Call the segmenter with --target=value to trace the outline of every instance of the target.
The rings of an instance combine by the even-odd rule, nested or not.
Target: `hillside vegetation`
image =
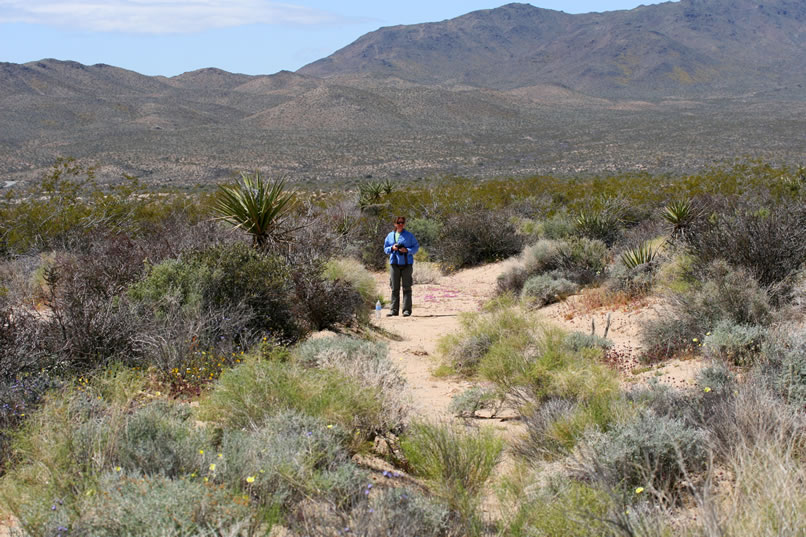
[[[214,194],[178,192],[151,193],[131,178],[112,188],[95,182],[92,170],[65,159],[30,190],[15,190],[0,201],[0,455],[0,505],[19,535],[275,535],[456,536],[480,535],[745,536],[801,535],[806,524],[806,328],[806,173],[752,161],[689,176],[540,177],[479,182],[450,176],[426,188],[365,180],[357,193],[293,192],[286,205],[284,184],[273,180],[272,224],[258,228],[226,216],[261,189],[254,173]],[[447,272],[518,256],[499,277],[497,298],[462,319],[462,329],[443,339],[440,373],[467,379],[475,386],[454,398],[455,421],[444,423],[409,413],[405,380],[382,340],[389,335],[371,323],[368,314],[379,295],[369,270],[385,266],[380,246],[396,214],[404,214],[422,246],[416,262],[432,262]],[[601,301],[621,304],[652,295],[664,304],[661,315],[643,328],[642,361],[649,365],[676,357],[706,361],[695,383],[680,390],[649,383],[625,389],[605,335],[563,331],[537,318],[539,308],[582,289],[595,289]],[[523,432],[512,439],[478,422],[506,407]],[[323,329],[342,333],[333,337],[309,337]]]

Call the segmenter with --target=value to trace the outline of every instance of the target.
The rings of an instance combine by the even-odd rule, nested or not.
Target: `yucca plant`
[[[671,237],[684,237],[688,228],[692,222],[694,214],[692,204],[690,200],[677,200],[668,204],[664,209],[662,215],[663,219],[672,225]]]
[[[253,175],[242,171],[240,181],[233,185],[219,185],[219,196],[213,208],[217,220],[223,220],[251,234],[253,238],[253,245],[257,248],[265,247],[268,243],[280,239],[288,230],[286,224],[295,203],[294,193],[285,192],[285,180],[279,179],[265,182],[257,171]]]
[[[601,240],[610,247],[613,244],[618,236],[622,222],[620,215],[607,209],[594,210],[581,210],[575,221],[578,232],[582,235],[589,238]]]
[[[641,265],[647,264],[653,261],[657,254],[658,250],[653,248],[649,243],[645,242],[640,245],[640,246],[626,250],[621,255],[622,262],[628,269],[634,269]]]

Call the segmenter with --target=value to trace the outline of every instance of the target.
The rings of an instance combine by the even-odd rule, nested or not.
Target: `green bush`
[[[463,432],[454,426],[420,423],[412,424],[407,434],[401,441],[401,447],[410,467],[415,474],[426,479],[436,494],[443,499],[452,510],[458,514],[468,534],[478,534],[480,530],[480,520],[477,513],[481,493],[500,457],[504,442],[492,431],[485,429],[471,433]]]
[[[721,360],[740,366],[753,365],[760,353],[761,347],[766,337],[766,328],[752,325],[736,324],[728,320],[721,320],[703,340],[704,355],[709,358]]]
[[[461,332],[447,335],[440,340],[439,347],[441,352],[448,360],[453,370],[462,375],[471,376],[475,374],[483,358],[496,346],[523,350],[529,343],[529,327],[530,321],[522,314],[511,308],[505,308],[488,315],[472,314],[464,314],[459,318],[463,328]]]
[[[576,228],[574,220],[564,212],[559,212],[539,223],[538,233],[541,238],[550,239],[564,239],[571,236],[576,232]]]
[[[556,479],[547,486],[539,486],[530,483],[526,486],[510,486],[505,497],[505,504],[510,515],[506,518],[504,534],[515,537],[550,536],[600,537],[613,535],[615,530],[607,521],[613,501],[607,494],[589,485],[566,479]]]
[[[330,260],[325,264],[324,271],[324,278],[331,281],[343,281],[349,283],[360,295],[366,307],[373,306],[378,296],[376,283],[372,274],[368,271],[356,260],[345,258],[335,258]]]
[[[156,402],[138,409],[126,417],[123,428],[119,432],[114,430],[117,421],[115,415],[103,420],[88,422],[76,429],[81,436],[81,443],[89,443],[83,447],[83,455],[90,457],[94,456],[92,442],[100,438],[106,438],[110,440],[107,469],[118,466],[133,474],[162,475],[173,478],[191,473],[200,469],[203,463],[198,456],[199,448],[211,444],[211,437],[206,429],[194,426],[189,407],[165,402]],[[94,431],[87,435],[82,432],[89,429]],[[77,438],[75,444],[81,445]]]
[[[415,217],[407,220],[406,225],[406,229],[412,233],[418,240],[420,247],[430,251],[438,242],[442,232],[442,225],[439,221],[432,219]]]
[[[596,335],[577,331],[567,333],[563,342],[564,346],[573,352],[577,352],[587,348],[606,350],[612,347],[613,343],[607,339]]]
[[[178,310],[198,316],[236,309],[243,311],[244,325],[236,328],[236,333],[220,334],[213,326],[207,340],[214,341],[223,335],[229,338],[243,338],[245,333],[268,333],[284,340],[296,340],[303,330],[294,312],[296,305],[289,267],[282,258],[265,254],[241,242],[188,253],[179,260],[168,260],[152,268],[144,279],[130,287],[129,295],[132,299],[153,309],[157,317]]]
[[[609,255],[606,245],[602,241],[576,237],[565,240],[541,240],[524,250],[522,257],[524,267],[529,275],[535,275],[550,272],[557,276],[561,276],[578,284],[588,284],[599,278],[606,268]]]
[[[303,366],[335,371],[339,374],[351,379],[372,393],[376,393],[383,410],[380,418],[384,420],[383,430],[397,430],[405,420],[409,406],[404,394],[406,382],[400,370],[388,357],[388,347],[384,344],[360,340],[344,336],[326,338],[312,339],[298,345],[292,353]]]
[[[203,418],[217,423],[226,428],[235,429],[260,427],[268,417],[282,410],[295,410],[321,419],[351,432],[353,447],[358,448],[365,441],[385,432],[386,419],[377,389],[364,387],[354,380],[332,370],[306,369],[294,364],[259,360],[251,357],[237,367],[223,373],[212,391],[200,400],[200,414]]]
[[[521,294],[523,299],[540,307],[556,302],[564,300],[578,291],[578,286],[572,282],[562,277],[553,277],[547,274],[540,274],[529,278],[524,284]]]

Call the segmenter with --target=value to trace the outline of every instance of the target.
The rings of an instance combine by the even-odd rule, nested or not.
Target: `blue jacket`
[[[404,229],[400,234],[397,244],[405,247],[409,251],[405,254],[391,250],[395,243],[395,231],[390,232],[385,239],[384,248],[384,252],[390,256],[389,259],[390,264],[401,265],[412,265],[414,261],[414,256],[419,248],[419,243],[412,233]]]

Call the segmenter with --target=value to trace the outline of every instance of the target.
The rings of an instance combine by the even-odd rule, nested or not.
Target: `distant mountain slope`
[[[442,22],[383,28],[365,35],[332,55],[303,67],[297,72],[324,78],[357,74],[395,77],[424,84],[458,84],[504,89],[553,83],[596,96],[627,97],[703,94],[736,94],[802,82],[806,71],[806,2],[799,0],[681,0],[623,11],[572,15],[522,4],[509,4],[496,9],[478,11]]]

